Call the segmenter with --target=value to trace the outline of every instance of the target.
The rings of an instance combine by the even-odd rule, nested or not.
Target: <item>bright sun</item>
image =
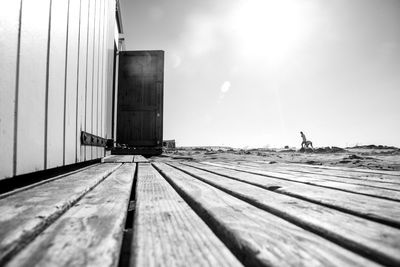
[[[270,62],[275,65],[279,64],[304,40],[311,25],[307,10],[307,6],[305,6],[303,1],[293,0],[242,0],[232,13],[231,24],[235,33],[236,43],[238,43],[241,51],[248,57],[258,58],[263,57],[267,57]]]

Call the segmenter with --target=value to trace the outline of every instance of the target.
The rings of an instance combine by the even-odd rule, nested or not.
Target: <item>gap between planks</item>
[[[80,200],[85,194],[93,189],[119,167],[122,164],[110,163],[108,164],[101,164],[96,166],[57,180],[9,196],[0,200],[0,214],[2,214],[0,225],[0,265],[6,262],[15,254],[28,244],[40,233],[63,214],[72,206]]]
[[[349,183],[342,180],[337,181],[331,178],[325,178],[322,174],[316,175],[298,174],[296,173],[284,172],[271,168],[272,170],[266,168],[250,166],[243,164],[236,165],[232,163],[221,163],[201,162],[205,164],[217,166],[217,165],[222,166],[240,171],[274,178],[293,182],[339,190],[373,197],[381,198],[400,202],[400,186],[393,184],[394,188],[388,188],[374,185],[373,182],[367,181],[355,183]]]
[[[114,266],[118,265],[125,222],[127,214],[127,209],[133,181],[136,164],[130,163],[126,163],[113,172],[111,175],[83,197],[72,207],[62,215],[10,261],[8,266],[83,266],[87,265],[96,266]]]
[[[101,162],[104,163],[133,163],[131,162],[138,163],[145,163],[149,162],[146,158],[141,155],[110,155],[101,159]]]
[[[320,235],[340,245],[372,259],[377,260],[384,264],[393,265],[400,265],[400,255],[397,254],[400,249],[400,230],[335,210],[299,199],[281,194],[225,177],[196,167],[196,163],[179,164],[177,163],[167,163],[171,166],[242,200],[276,215],[297,225]]]
[[[300,265],[313,266],[321,265],[342,266],[375,266],[375,263],[321,237],[259,208],[222,191],[164,163],[153,163],[155,167],[174,188],[202,218],[224,242],[246,265],[269,266],[296,266]]]
[[[314,168],[307,166],[292,164],[270,164],[265,162],[255,161],[237,161],[236,164],[239,165],[247,165],[261,168],[277,170],[282,170],[301,173],[316,174],[323,174],[324,176],[328,176],[338,178],[341,180],[344,180],[339,178],[342,178],[349,181],[352,180],[356,181],[358,180],[374,182],[378,184],[379,183],[382,185],[393,185],[399,187],[400,183],[400,178],[395,175],[387,173],[376,173],[354,172],[344,169],[339,168],[335,169],[319,168]]]
[[[392,184],[393,188],[387,188],[390,186],[381,186],[381,184],[376,184],[375,182],[358,180],[358,182],[349,182],[339,178],[336,180],[330,177],[326,178],[323,174],[301,174],[285,171],[281,171],[275,168],[257,167],[246,164],[239,164],[225,163],[225,161],[222,165],[229,167],[229,166],[237,170],[276,178],[290,181],[329,188],[359,194],[396,201],[400,201],[400,186],[396,184]],[[214,163],[204,162],[206,164],[213,165],[222,163]]]
[[[149,163],[139,163],[137,172],[136,193],[136,208],[134,214],[132,252],[130,263],[134,266],[243,266],[236,258],[215,235],[202,220],[160,174]]]
[[[225,173],[230,170],[228,177],[247,183],[280,193],[288,195],[332,208],[355,215],[389,225],[400,228],[400,202],[379,198],[372,197],[330,188],[301,183],[280,178],[276,176],[267,175],[262,171],[251,171],[241,168],[227,165],[211,163],[206,163],[202,168],[215,173],[215,168],[222,168]]]

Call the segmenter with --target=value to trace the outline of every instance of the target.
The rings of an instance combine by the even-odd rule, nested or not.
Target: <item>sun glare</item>
[[[248,57],[258,58],[266,56],[272,64],[280,64],[304,39],[311,25],[307,13],[307,9],[303,1],[285,0],[242,0],[235,9],[232,15],[232,26],[235,33],[236,43],[238,43],[242,52]]]

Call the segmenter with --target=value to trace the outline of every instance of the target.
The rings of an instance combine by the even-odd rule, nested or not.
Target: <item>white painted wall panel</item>
[[[47,51],[48,46],[47,43],[48,37],[50,0],[25,0],[22,7],[19,76],[17,127],[17,155],[16,175],[45,169],[44,168],[44,158],[45,148],[44,144],[45,136],[45,110]]]
[[[111,83],[115,86],[115,92],[114,111],[114,123],[113,125],[114,137],[116,140],[116,128],[117,114],[118,96],[117,98],[118,92],[118,79],[116,79],[110,82]],[[114,10],[110,15],[110,19],[111,21],[109,26],[112,31],[112,36],[116,35],[115,34],[116,29],[114,28],[115,14],[115,8],[114,6]],[[116,57],[116,61],[115,63],[116,69],[116,73],[118,73],[118,68],[119,64],[118,57]],[[110,47],[114,45],[114,40],[109,39],[110,45]],[[110,0],[110,1],[114,2],[114,0]],[[112,45],[110,44],[113,43]]]
[[[67,22],[68,14],[68,0],[53,0],[52,5],[50,31],[49,61],[48,82],[48,97],[47,128],[47,168],[53,168],[63,165],[63,146],[64,124],[64,107],[65,73],[66,51]]]
[[[105,48],[106,63],[105,68],[105,74],[106,96],[106,107],[105,112],[106,116],[105,127],[106,132],[105,134],[107,138],[111,138],[112,136],[112,98],[113,100],[112,93],[112,87],[110,87],[110,82],[109,84],[110,79],[108,77],[110,71],[109,67],[111,60],[109,50],[109,44],[108,40],[111,33],[109,24],[110,22],[110,11],[111,7],[110,2],[109,0],[106,0],[106,4],[107,8],[106,13],[106,27],[107,31],[105,43],[106,47]],[[111,21],[112,25],[115,22]]]
[[[81,15],[80,13],[81,21],[80,26],[79,49],[79,62],[78,85],[78,105],[77,114],[78,112],[77,121],[77,134],[76,132],[77,140],[76,146],[77,148],[77,161],[80,162],[85,160],[85,146],[81,145],[80,139],[81,131],[85,131],[85,117],[86,109],[85,111],[86,102],[85,98],[86,92],[86,87],[87,59],[88,29],[89,5],[89,1],[83,0],[81,2]]]
[[[114,136],[113,133],[115,133],[115,128],[112,124],[112,122],[115,117],[115,111],[113,114],[113,108],[115,104],[113,101],[113,90],[114,82],[113,78],[114,58],[114,34],[115,12],[115,4],[114,0],[107,0],[108,7],[107,14],[107,23],[108,23],[107,27],[108,31],[106,44],[107,42],[107,71],[106,69],[107,77],[106,81],[107,85],[107,112],[106,110],[107,118],[107,133],[109,137]],[[112,117],[114,113],[114,118]],[[117,91],[117,87],[115,90]],[[115,102],[116,96],[114,100]],[[117,64],[117,62],[114,63]]]
[[[0,179],[41,170],[93,159],[104,156],[105,148],[86,146],[82,146],[80,140],[81,130],[106,138],[111,138],[111,128],[114,46],[115,0],[15,0],[0,2],[0,78],[0,150]]]
[[[0,152],[0,179],[12,176],[14,163],[13,161],[14,155],[14,122],[16,85],[17,67],[18,39],[19,27],[20,1],[13,0],[15,1],[1,1],[0,6],[0,78]]]
[[[86,97],[86,113],[85,124],[86,132],[92,133],[92,117],[93,111],[92,113],[93,89],[93,64],[94,52],[93,54],[94,48],[94,32],[95,16],[95,12],[96,0],[89,0],[89,16],[88,39],[88,45],[87,68],[87,74]],[[85,146],[85,160],[92,160],[92,148],[89,146]]]
[[[108,0],[105,0],[104,3],[105,8],[104,9],[104,20],[103,27],[104,31],[103,38],[103,68],[102,72],[103,78],[102,80],[103,84],[103,106],[102,110],[103,128],[103,134],[104,138],[109,139],[112,137],[108,135],[107,134],[107,126],[106,122],[107,106],[107,67],[108,63],[107,54],[107,47],[108,25],[108,11],[109,9]],[[102,155],[103,156],[105,156],[106,151],[103,148]]]
[[[99,58],[98,79],[98,85],[97,87],[99,88],[97,98],[97,135],[103,137],[102,123],[103,123],[102,113],[103,103],[103,77],[102,73],[103,65],[103,48],[104,50],[103,41],[103,37],[104,27],[103,23],[104,19],[104,0],[100,0],[99,19],[99,53],[98,60]],[[97,151],[97,158],[101,157],[102,148],[98,146]]]
[[[80,13],[80,0],[70,0],[69,16],[68,37],[66,79],[66,92],[65,121],[64,147],[65,159],[64,164],[70,164],[75,163],[76,155],[76,133],[77,89],[78,80],[77,80],[79,68],[78,65],[79,33]]]
[[[92,133],[98,136],[98,130],[97,126],[98,118],[97,108],[98,102],[98,72],[99,62],[98,58],[99,54],[99,23],[100,11],[99,13],[101,1],[100,0],[96,0],[95,18],[94,33],[94,47],[93,54],[94,52],[93,61],[93,86],[92,109]],[[98,158],[98,147],[92,146],[92,158]]]

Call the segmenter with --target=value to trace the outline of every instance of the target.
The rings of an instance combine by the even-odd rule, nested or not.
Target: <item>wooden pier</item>
[[[120,156],[114,155],[102,159],[100,163],[0,195],[0,266],[250,266],[400,266],[400,172],[276,163],[240,160],[226,161],[217,158],[206,162],[160,158],[148,160],[141,156]]]

